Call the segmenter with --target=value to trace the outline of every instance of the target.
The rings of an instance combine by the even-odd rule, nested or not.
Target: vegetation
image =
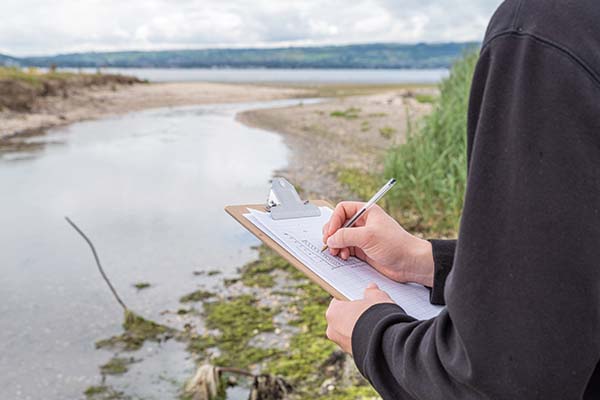
[[[35,68],[24,69],[16,67],[0,67],[0,109],[8,109],[16,111],[28,111],[35,108],[36,102],[39,98],[50,96],[61,96],[66,99],[74,89],[95,86],[108,86],[114,89],[119,85],[129,85],[143,82],[137,78],[119,75],[101,74],[83,74],[59,72],[52,69],[47,72],[40,71]]]
[[[387,139],[391,139],[396,132],[397,131],[393,128],[388,126],[386,126],[379,129],[379,132],[381,136]]]
[[[343,111],[341,111],[337,110],[330,113],[330,116],[333,117],[348,119],[348,120],[353,119],[357,119],[361,110],[358,108],[350,108]]]
[[[0,80],[9,80],[18,81],[37,87],[41,87],[46,80],[63,80],[71,78],[77,75],[72,73],[51,71],[47,72],[42,72],[34,68],[30,68],[24,69],[16,67],[0,67]]]
[[[180,300],[181,303],[195,302],[202,301],[209,298],[214,297],[214,293],[212,293],[208,291],[200,289],[181,297]]]
[[[87,400],[125,400],[131,397],[124,395],[124,393],[117,391],[110,387],[105,385],[100,385],[98,386],[91,386],[87,388],[84,392]]]
[[[204,68],[219,67],[250,68],[254,67],[267,68],[447,68],[465,49],[475,46],[475,42],[466,43],[410,44],[371,44],[340,46],[308,47],[296,47],[269,49],[218,49],[159,51],[137,51],[65,54],[61,55],[20,58],[0,58],[0,63],[20,64],[26,66],[44,66],[57,65],[61,67],[121,67]]]
[[[165,326],[146,319],[130,311],[126,311],[123,326],[124,332],[120,335],[98,341],[95,346],[98,348],[119,348],[126,351],[132,351],[139,350],[147,340],[159,342],[168,338],[174,335],[174,330]]]
[[[295,398],[306,399],[334,398],[339,399],[359,399],[377,397],[376,393],[361,379],[356,387],[346,388],[335,387],[325,395],[320,393],[323,382],[342,373],[338,364],[332,365],[331,360],[340,358],[335,345],[325,337],[326,324],[324,314],[330,300],[330,295],[314,284],[306,280],[305,276],[271,250],[264,246],[259,246],[259,260],[248,264],[242,268],[241,283],[245,280],[245,275],[254,274],[257,281],[267,280],[266,275],[272,279],[274,274],[284,272],[288,277],[287,282],[293,282],[292,287],[286,290],[267,288],[262,292],[265,297],[279,295],[289,297],[282,309],[261,306],[255,295],[243,295],[224,300],[204,302],[204,313],[206,328],[212,330],[210,334],[190,338],[187,349],[203,358],[207,357],[206,351],[214,348],[218,349],[217,356],[210,363],[226,367],[248,368],[259,364],[259,371],[282,377],[293,386]],[[265,332],[276,332],[276,326],[272,319],[282,310],[295,316],[288,324],[298,329],[284,349],[278,349],[258,346],[253,343],[253,339],[258,335]]]
[[[141,290],[151,287],[151,284],[147,282],[138,282],[133,285],[136,289]]]
[[[423,93],[419,93],[415,95],[415,98],[418,102],[426,104],[432,104],[435,102],[436,98],[435,96],[428,94]]]
[[[325,83],[315,84],[300,83],[294,84],[287,84],[286,82],[285,87],[290,87],[308,90],[310,97],[319,97],[326,98],[356,96],[376,94],[388,91],[392,91],[416,89],[431,87],[435,87],[435,84],[403,83],[405,84],[363,84],[359,83],[343,84],[329,84]],[[382,117],[387,115],[384,113],[374,113],[367,116],[370,117]],[[320,115],[325,115],[323,111],[317,110],[316,113]],[[269,83],[269,87],[275,84]]]
[[[125,358],[123,357],[113,357],[105,364],[100,367],[101,373],[107,375],[120,375],[126,373],[130,364],[131,364],[137,361],[132,357]]]
[[[281,257],[270,257],[266,256],[264,247],[259,247],[259,257],[256,261],[246,264],[241,270],[241,277],[240,279],[246,286],[251,287],[272,288],[275,284],[275,279],[271,272],[278,269],[280,270],[285,267],[286,263]]]
[[[375,175],[357,168],[341,168],[338,172],[337,177],[338,181],[343,184],[361,199],[368,199],[379,189],[378,184],[380,187],[380,181],[379,177]],[[382,205],[388,199],[384,197],[378,205]]]
[[[243,295],[231,299],[209,303],[205,303],[205,321],[207,329],[217,329],[221,332],[215,339],[221,354],[214,361],[215,365],[228,366],[235,366],[239,368],[246,368],[275,354],[277,350],[257,347],[249,345],[250,340],[259,333],[273,331],[274,327],[272,319],[276,311],[266,307],[258,306],[258,300],[250,295]],[[209,346],[212,340],[207,340]]]
[[[397,186],[390,194],[388,204],[393,205],[391,212],[404,221],[410,216],[413,225],[425,231],[441,234],[451,234],[456,231],[461,212],[466,181],[466,124],[468,100],[472,77],[477,59],[477,53],[468,53],[452,67],[450,76],[440,84],[440,97],[435,99],[433,112],[422,121],[414,131],[409,132],[406,143],[390,150],[387,156],[385,174],[394,177],[398,180]]]

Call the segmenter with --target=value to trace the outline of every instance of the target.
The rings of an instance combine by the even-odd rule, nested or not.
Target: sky
[[[147,50],[222,47],[267,47],[384,42],[410,43],[423,42],[480,41],[483,37],[487,23],[501,0],[243,0],[2,0],[2,13],[0,17],[0,53],[17,56],[40,55],[86,51]]]

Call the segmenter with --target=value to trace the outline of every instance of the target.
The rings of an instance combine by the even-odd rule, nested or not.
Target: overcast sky
[[[2,13],[0,17],[0,53],[19,56],[84,51],[105,51],[135,49],[170,49],[189,48],[337,44],[379,42],[396,42],[407,43],[481,40],[488,21],[501,0],[247,0],[19,0],[2,0]]]

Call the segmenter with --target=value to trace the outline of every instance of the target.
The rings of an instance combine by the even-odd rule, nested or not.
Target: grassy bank
[[[409,227],[433,234],[454,234],[457,230],[461,212],[466,181],[466,125],[468,100],[472,77],[477,58],[477,53],[469,53],[455,64],[449,77],[440,84],[440,97],[433,99],[434,105],[433,112],[421,121],[412,121],[406,143],[389,150],[386,159],[385,175],[395,177],[398,181],[397,186],[390,195],[387,204],[389,211],[401,221],[409,222]]]
[[[53,96],[61,96],[65,98],[77,89],[96,86],[108,86],[116,89],[117,85],[129,85],[143,82],[137,78],[119,75],[103,74],[85,74],[53,71],[43,72],[34,68],[24,69],[13,67],[0,67],[0,110],[5,109],[21,112],[28,111],[35,109],[37,100],[44,97]]]

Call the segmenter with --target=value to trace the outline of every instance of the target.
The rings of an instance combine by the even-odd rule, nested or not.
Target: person
[[[333,300],[327,312],[327,336],[353,355],[357,367],[384,399],[600,399],[600,3],[596,0],[507,0],[496,10],[485,35],[471,88],[467,126],[467,183],[458,241],[425,241],[409,234],[380,208],[375,207],[353,228],[342,229],[342,224],[359,208],[360,203],[346,202],[339,204],[323,233],[332,254],[345,258],[356,255],[396,282],[416,282],[431,288],[431,302],[447,305],[437,317],[423,321],[415,320],[373,284],[366,289],[363,300],[349,302]]]

